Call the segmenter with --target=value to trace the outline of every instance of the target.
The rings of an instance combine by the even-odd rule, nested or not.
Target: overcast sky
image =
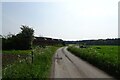
[[[23,24],[27,25],[31,27],[35,30],[35,36],[42,36],[55,38],[59,38],[65,40],[76,40],[95,39],[115,38],[119,37],[118,36],[118,1],[120,1],[120,0],[64,0],[60,1],[50,1],[42,2],[44,1],[38,2],[2,2],[2,33],[3,35],[7,35],[9,32],[13,34],[18,34],[16,33],[20,32],[20,26]]]

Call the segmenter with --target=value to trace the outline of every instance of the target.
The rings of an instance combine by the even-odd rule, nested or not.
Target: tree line
[[[4,36],[0,35],[0,38],[2,38],[2,50],[25,50],[32,49],[32,46],[35,45],[39,45],[40,47],[44,47],[50,45],[60,46],[65,45],[63,40],[61,39],[57,39],[42,37],[35,37],[34,35],[34,31],[31,27],[30,29],[29,26],[23,25],[19,28],[21,29],[21,33],[20,31],[19,33],[15,35],[13,34],[9,34],[6,36]]]
[[[63,46],[65,45],[63,40],[61,39],[57,39],[45,37],[35,37],[34,41],[33,42],[34,45],[39,45],[40,47],[44,47],[48,45],[60,46],[64,45]]]
[[[87,45],[120,45],[120,38],[117,38],[113,39],[104,39],[92,40],[86,40],[78,41],[78,43],[83,43]]]
[[[86,40],[72,41],[65,41],[65,44],[79,44],[92,45],[120,45],[120,38],[114,38],[112,39],[105,39],[91,40]]]
[[[20,27],[21,30],[22,31],[15,35],[13,34],[9,34],[6,38],[5,36],[1,36],[2,38],[2,49],[5,50],[9,50],[13,49],[18,50],[24,50],[31,49],[33,40],[34,38],[34,31],[31,27],[30,29],[29,26],[23,25]]]

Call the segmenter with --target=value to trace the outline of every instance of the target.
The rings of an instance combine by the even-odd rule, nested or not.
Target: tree
[[[34,30],[31,28],[28,27],[30,26],[22,25],[22,27],[20,27],[22,31],[18,34],[16,36],[17,44],[19,45],[18,48],[21,49],[31,49],[33,40],[34,38]]]
[[[7,37],[2,37],[2,49],[6,50],[5,49],[7,50],[9,49],[13,49],[22,50],[31,49],[33,40],[34,38],[34,31],[31,27],[30,29],[29,26],[24,25],[23,24],[21,28],[20,26],[21,32],[16,35],[13,35],[9,33]]]

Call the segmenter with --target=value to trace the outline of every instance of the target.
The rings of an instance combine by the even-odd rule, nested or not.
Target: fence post
[[[31,64],[32,62],[33,64],[33,49],[31,53],[32,53],[32,57],[31,55],[32,59]]]

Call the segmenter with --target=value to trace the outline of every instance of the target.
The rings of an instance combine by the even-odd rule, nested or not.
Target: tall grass
[[[51,77],[48,75],[50,75],[50,71],[52,63],[52,57],[58,47],[50,46],[49,47],[43,48],[37,47],[34,49],[33,50],[33,55],[34,53],[33,58],[33,63],[32,60],[32,55],[29,55],[26,59],[22,59],[18,61],[13,64],[10,65],[5,68],[4,67],[2,74],[3,72],[3,76],[4,80],[6,78],[30,78],[28,79],[37,78],[47,78]]]
[[[85,60],[98,67],[101,69],[102,69],[114,76],[118,78],[120,76],[119,73],[120,75],[120,70],[119,65],[120,67],[120,61],[118,59],[118,48],[120,47],[116,46],[90,46],[92,47],[84,48],[78,48],[74,47],[70,47],[67,49],[75,55]]]
[[[3,50],[2,53],[3,53],[2,56],[2,67],[3,69],[7,66],[14,63],[15,62],[16,62],[21,59],[23,59],[27,57],[31,54],[31,50]]]

